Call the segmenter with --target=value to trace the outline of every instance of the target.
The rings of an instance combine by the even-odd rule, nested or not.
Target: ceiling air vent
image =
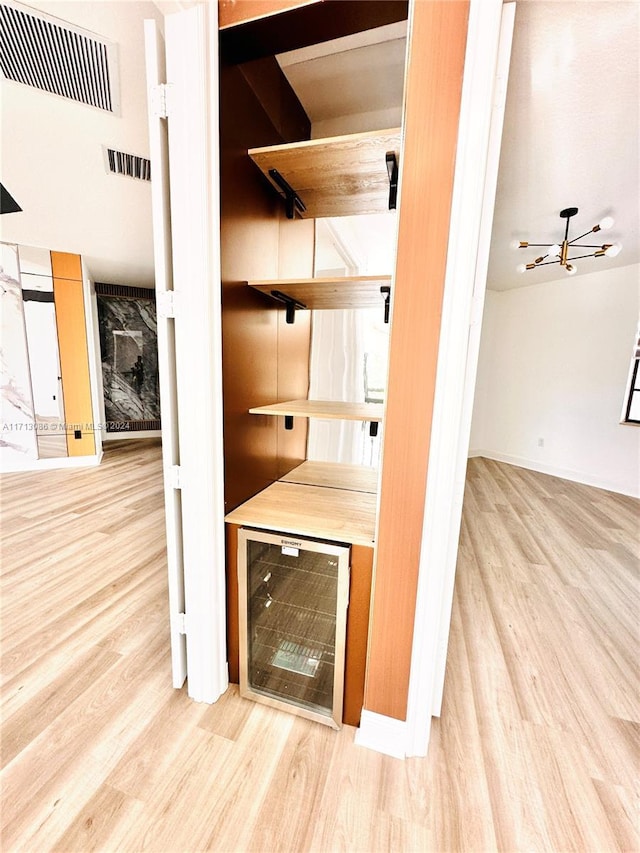
[[[119,174],[147,181],[151,181],[151,163],[149,159],[139,156],[119,151],[115,149],[105,147],[105,152],[108,171],[115,174]]]
[[[32,14],[12,5],[0,2],[0,70],[7,79],[108,111],[117,113],[117,65],[114,45],[101,39],[94,34],[43,14]]]

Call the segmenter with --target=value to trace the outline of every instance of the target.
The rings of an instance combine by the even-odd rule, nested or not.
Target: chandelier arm
[[[571,258],[567,258],[568,261],[572,261],[583,258],[592,257],[597,257],[605,254],[603,250],[601,253],[594,253],[577,256]]]
[[[518,248],[540,247],[549,247],[555,244],[540,244],[527,242],[525,246],[519,246]]]
[[[570,244],[574,248],[592,248],[601,249],[602,245],[606,245],[608,244],[575,244],[574,243]]]
[[[551,261],[545,261],[535,264],[535,267],[539,267],[539,266],[551,264],[560,263],[560,259],[558,258],[557,260]]]
[[[594,229],[592,228],[585,232],[585,233],[574,238],[570,241],[567,241],[569,245],[571,245],[589,234],[593,233]]]

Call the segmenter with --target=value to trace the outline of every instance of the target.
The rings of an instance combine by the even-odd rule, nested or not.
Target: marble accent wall
[[[35,415],[31,385],[23,300],[18,263],[18,251],[16,246],[0,243],[0,275],[1,297],[0,321],[0,463],[3,469],[8,469],[38,458]]]
[[[136,288],[136,296],[119,296],[100,293],[98,289],[105,286],[96,284],[105,411],[108,432],[151,429],[158,429],[160,425],[160,410],[157,357],[157,333],[155,303],[152,290],[149,297],[140,297]],[[120,287],[119,291],[126,292],[126,287]]]

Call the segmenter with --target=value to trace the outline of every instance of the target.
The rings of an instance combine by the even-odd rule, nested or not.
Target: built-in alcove
[[[397,223],[397,165],[401,158],[399,127],[386,125],[392,107],[399,118],[404,70],[394,65],[397,103],[390,105],[387,90],[381,107],[372,110],[371,81],[360,62],[375,63],[379,51],[383,67],[392,41],[396,55],[405,34],[394,26],[390,32],[359,34],[351,47],[347,38],[321,47],[319,56],[287,58],[268,72],[280,80],[281,94],[276,132],[282,136],[282,100],[301,103],[279,68],[292,69],[291,81],[310,80],[303,66],[307,60],[335,94],[335,118],[349,124],[339,92],[348,89],[351,108],[369,119],[370,128],[320,139],[309,122],[306,139],[264,144],[266,118],[273,99],[265,97],[254,64],[223,69],[222,166],[223,365],[225,372],[225,403],[228,530],[227,554],[229,667],[232,680],[239,678],[236,564],[239,526],[352,544],[353,551],[345,675],[345,721],[357,726],[364,699],[364,680],[376,522],[378,467],[383,429]],[[227,196],[224,163],[233,161],[235,178],[242,174],[243,210],[238,212],[238,181]],[[232,131],[225,121],[225,76],[235,91]],[[225,272],[245,270],[244,291]],[[251,116],[237,113],[243,99],[255,106]],[[247,150],[234,149],[241,126]],[[233,220],[224,213],[228,206],[235,211]]]
[[[166,384],[171,413],[165,451],[174,684],[181,685],[189,666],[189,694],[213,702],[226,688],[227,670],[237,680],[237,531],[234,514],[242,512],[246,524],[252,505],[289,486],[374,496],[372,545],[352,544],[351,590],[346,639],[345,690],[352,698],[350,717],[357,721],[363,708],[400,724],[407,717],[419,572],[424,542],[425,495],[463,70],[469,4],[409,4],[387,0],[371,3],[310,1],[281,13],[281,6],[265,4],[263,17],[252,19],[245,4],[235,4],[231,22],[220,28],[220,75],[210,65],[208,7],[199,6],[166,19],[167,76],[162,68],[159,34],[147,26],[150,82],[172,84],[168,122],[150,112],[151,137],[159,160],[169,144],[172,269],[167,274],[168,192],[154,180],[156,228],[163,238],[158,249],[159,290],[175,290],[176,311],[160,324],[167,333]],[[321,276],[314,266],[315,221],[296,216],[303,181],[271,181],[249,156],[249,150],[312,142],[322,139],[397,130],[401,126],[399,152],[385,152],[389,205],[394,191],[394,160],[398,161],[396,262],[389,288],[390,333],[388,383],[374,382],[372,392],[385,394],[383,413],[384,453],[377,494],[349,487],[352,463],[309,458],[309,426],[325,419],[267,414],[263,409],[298,400],[320,402],[310,389],[311,315],[352,309],[307,309],[290,305],[249,284],[301,282]],[[279,53],[315,44],[323,57],[328,39],[360,32],[366,40],[376,25],[397,22],[409,14],[411,35],[406,44],[408,81],[406,95],[376,111],[362,102],[344,127],[349,110],[313,116]],[[368,67],[347,76],[364,93],[384,91]],[[310,84],[330,100],[348,89],[332,79],[327,85]],[[342,278],[390,275],[387,270],[347,270]],[[328,61],[331,72],[352,47],[343,43]],[[226,561],[221,549],[224,516],[228,519]],[[370,596],[374,547],[376,557],[375,594]],[[220,134],[216,134],[216,96],[219,92]],[[220,243],[220,294],[217,256],[218,211]],[[227,656],[220,635],[226,619]],[[304,497],[286,504],[302,508]],[[227,591],[226,614],[220,596]],[[256,512],[255,525],[266,517]]]

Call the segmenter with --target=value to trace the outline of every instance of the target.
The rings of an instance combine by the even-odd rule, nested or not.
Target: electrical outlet
[[[540,437],[539,436],[537,443],[538,447],[544,447],[544,438]]]

